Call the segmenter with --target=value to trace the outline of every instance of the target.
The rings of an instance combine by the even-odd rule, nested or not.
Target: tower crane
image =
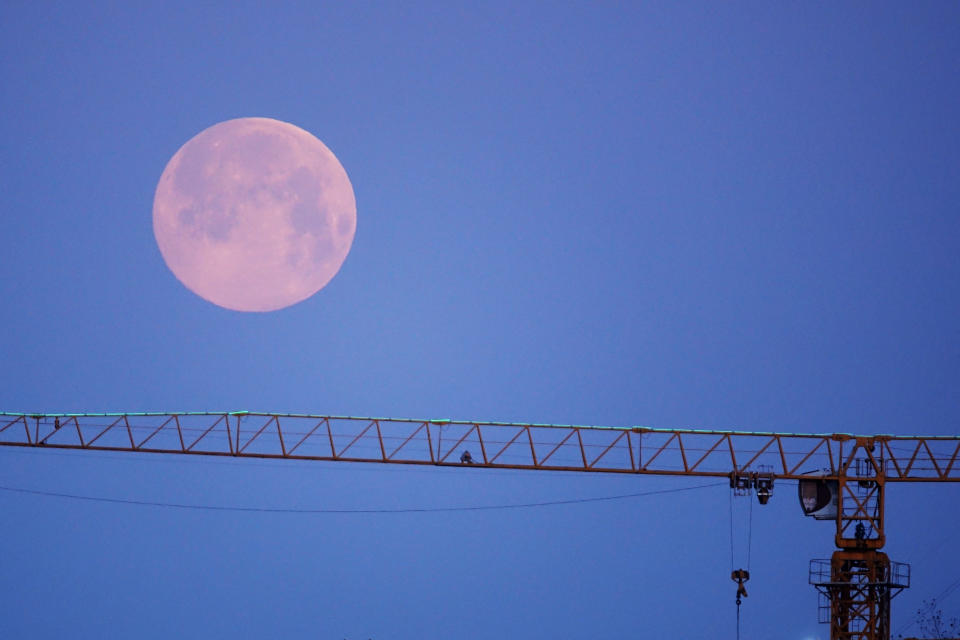
[[[891,561],[885,553],[884,500],[887,484],[905,482],[960,482],[960,436],[918,436],[784,433],[635,427],[624,428],[546,424],[373,418],[242,412],[158,413],[0,414],[0,445],[9,446],[262,458],[529,470],[727,478],[733,490],[754,492],[761,504],[767,504],[778,480],[796,480],[803,514],[835,523],[835,549],[830,560],[811,560],[809,581],[821,594],[832,640],[890,640],[890,599],[909,585],[909,565]],[[738,582],[738,599],[748,574],[740,569],[731,577]]]

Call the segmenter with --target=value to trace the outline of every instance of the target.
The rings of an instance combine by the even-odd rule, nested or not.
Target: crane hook
[[[747,592],[744,583],[749,580],[749,571],[742,569],[737,569],[731,573],[731,579],[737,583],[736,602],[738,606],[742,604],[741,597],[747,597]]]
[[[744,584],[749,578],[749,571],[742,569],[736,569],[731,574],[731,579],[737,583],[736,603],[737,607],[737,639],[739,640],[740,636],[740,609],[742,602],[741,597],[747,597],[747,592]]]

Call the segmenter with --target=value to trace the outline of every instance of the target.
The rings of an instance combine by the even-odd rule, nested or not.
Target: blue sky
[[[0,10],[0,240],[0,290],[6,303],[0,334],[0,408],[7,411],[232,410],[806,432],[957,434],[960,430],[960,218],[960,8],[950,3],[863,3],[829,7],[800,3],[250,3],[7,3]],[[717,487],[643,498],[504,512],[334,516],[193,512],[0,493],[5,554],[0,573],[0,628],[5,637],[221,637],[225,635],[398,639],[458,635],[465,638],[734,637],[728,489]],[[189,293],[166,268],[152,235],[153,191],[167,161],[186,140],[217,122],[247,115],[290,121],[322,139],[347,169],[357,197],[358,225],[353,248],[338,276],[315,297],[278,313],[248,314],[221,309]],[[516,504],[694,486],[697,480],[227,460],[0,449],[2,486],[117,498],[213,505],[346,509]],[[832,553],[832,527],[802,518],[792,486],[780,486],[770,504],[753,512],[750,597],[744,604],[744,638],[826,638],[807,579],[807,561]],[[960,577],[960,559],[947,542],[957,525],[958,486],[893,486],[888,493],[888,554],[914,565],[914,587],[895,601],[894,628]],[[737,542],[746,534],[745,502],[735,504]],[[960,616],[957,591],[943,605]]]

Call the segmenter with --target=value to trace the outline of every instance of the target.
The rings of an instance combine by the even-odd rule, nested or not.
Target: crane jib
[[[242,412],[120,413],[48,414],[0,413],[0,445],[31,446],[246,457],[436,465],[593,472],[722,477],[737,473],[759,472],[778,479],[883,477],[886,481],[960,481],[960,436],[916,436],[782,433],[685,429],[621,428],[563,425],[439,420],[423,420]]]

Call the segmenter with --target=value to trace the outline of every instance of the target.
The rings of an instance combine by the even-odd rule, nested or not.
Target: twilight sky
[[[853,3],[837,7],[795,3],[298,3],[12,3],[0,7],[0,290],[7,307],[0,325],[0,411],[239,410],[628,426],[727,428],[764,431],[960,434],[960,7],[952,3]],[[321,515],[171,509],[39,496],[8,489],[220,507],[382,509],[521,504],[695,487],[703,481],[557,473],[188,458],[0,448],[0,522],[6,553],[0,567],[0,636],[13,638],[194,637],[428,638],[735,637],[732,568],[745,564],[749,505],[721,486],[618,500],[503,511]],[[161,172],[181,144],[216,122],[245,116],[276,117],[322,139],[344,165],[357,197],[357,236],[339,274],[319,294],[283,311],[252,315],[218,308],[187,290],[166,267],[153,236],[151,206]],[[782,484],[766,507],[754,506],[744,638],[826,639],[806,568],[833,551],[832,525],[802,518],[794,486]],[[954,548],[960,486],[891,486],[887,499],[887,553],[913,565],[913,587],[894,601],[894,630],[902,628],[922,601],[947,592],[943,608],[960,616],[960,558]]]

